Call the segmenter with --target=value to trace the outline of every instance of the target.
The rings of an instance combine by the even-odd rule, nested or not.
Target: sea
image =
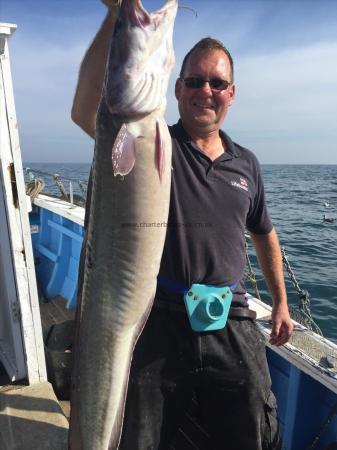
[[[298,284],[296,285],[285,268],[285,277],[289,303],[294,310],[298,309],[301,303],[299,290],[307,291],[311,315],[325,337],[337,343],[337,179],[337,165],[262,165],[268,208],[279,237],[280,242],[285,251],[291,270]],[[53,174],[58,174],[68,192],[70,182],[75,193],[83,197],[83,188],[89,178],[90,164],[24,163],[27,179],[29,171],[46,182],[45,191],[58,195],[60,191],[53,178]],[[262,300],[270,304],[271,299],[258,266],[252,246],[248,240],[248,251],[258,283]],[[323,220],[324,214],[328,219],[336,219],[330,222]],[[247,281],[247,290],[254,289]],[[79,186],[78,181],[82,181],[82,190]]]

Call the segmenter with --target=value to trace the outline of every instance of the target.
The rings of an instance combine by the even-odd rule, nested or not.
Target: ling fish
[[[97,116],[95,149],[92,173],[93,177],[89,220],[86,240],[83,282],[77,311],[75,341],[73,350],[74,364],[71,392],[71,411],[69,437],[69,450],[95,450],[118,449],[122,428],[129,373],[134,347],[146,322],[153,303],[165,237],[169,206],[171,169],[171,139],[164,118],[168,81],[174,62],[172,38],[174,22],[177,10],[177,0],[168,0],[157,12],[147,13],[140,0],[122,0],[111,44],[102,95]]]

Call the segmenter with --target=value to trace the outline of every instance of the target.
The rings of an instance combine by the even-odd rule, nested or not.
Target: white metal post
[[[13,89],[7,40],[16,29],[16,25],[0,23],[0,179],[3,201],[0,205],[3,222],[8,230],[8,247],[11,253],[6,255],[4,241],[6,237],[4,232],[0,237],[0,258],[4,261],[2,273],[12,267],[14,285],[10,285],[12,280],[3,273],[3,284],[0,288],[0,314],[6,310],[9,315],[8,320],[13,322],[11,327],[7,323],[7,336],[0,335],[0,358],[8,372],[11,368],[8,361],[17,366],[17,373],[10,373],[11,379],[19,379],[26,376],[30,384],[46,380],[46,372],[40,314],[30,231],[27,202],[21,156],[18,128],[15,109]],[[26,373],[22,370],[22,361],[20,361],[20,338],[22,343],[24,365]],[[21,336],[10,336],[9,329],[14,333],[18,333],[18,322],[21,329]],[[7,344],[3,341],[7,338]],[[5,349],[5,355],[1,348]]]

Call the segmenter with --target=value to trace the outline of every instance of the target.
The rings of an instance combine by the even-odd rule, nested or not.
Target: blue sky
[[[231,52],[235,63],[236,99],[227,116],[223,128],[236,142],[253,150],[262,163],[337,164],[337,0],[310,1],[304,0],[237,0],[215,1],[181,0],[181,5],[193,8],[197,13],[197,17],[187,9],[180,9],[176,21],[174,39],[176,65],[169,86],[167,116],[168,123],[174,123],[178,117],[173,87],[183,56],[197,40],[205,36],[212,36],[222,40]],[[17,23],[18,28],[10,40],[10,54],[21,145],[24,162],[91,162],[94,142],[70,121],[70,111],[80,63],[83,55],[105,15],[105,7],[97,0],[0,0],[0,22]],[[143,4],[150,10],[158,8],[163,1],[144,0]]]

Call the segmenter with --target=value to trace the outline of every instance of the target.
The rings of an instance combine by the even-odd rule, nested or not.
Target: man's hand
[[[280,346],[289,341],[293,330],[293,323],[290,317],[287,302],[287,297],[283,274],[283,268],[281,251],[276,233],[273,228],[267,235],[261,235],[251,234],[259,262],[273,300],[272,319],[273,324],[270,342],[273,345]]]
[[[121,6],[122,0],[101,0],[102,3],[108,7],[108,9],[114,9]]]
[[[293,323],[291,319],[287,305],[274,305],[272,312],[272,321],[273,325],[270,339],[270,343],[273,345],[279,346],[283,345],[289,341],[291,337],[293,330]]]

